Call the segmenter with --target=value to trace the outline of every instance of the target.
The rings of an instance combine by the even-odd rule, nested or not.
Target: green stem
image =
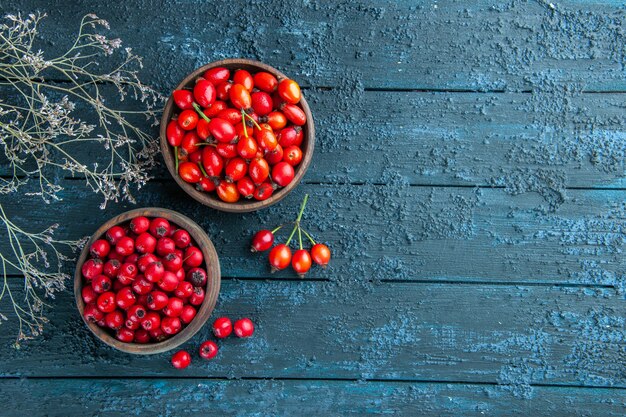
[[[315,241],[307,231],[303,229],[301,229],[302,231],[308,238],[312,243],[314,246],[316,243]]]
[[[248,117],[259,130],[261,129],[260,125],[249,115],[242,110],[242,113],[246,116],[244,117]]]
[[[296,220],[296,224],[297,222],[298,226],[300,221],[306,206],[308,201],[309,195],[307,194],[305,194],[305,196],[301,205],[301,207],[298,216]]]
[[[178,173],[179,163],[179,159],[178,146],[176,146],[174,147],[175,159],[175,168],[177,173]]]
[[[291,240],[295,233],[298,228],[298,223],[296,223],[286,243],[286,246],[289,246]]]
[[[247,127],[245,117],[245,112],[242,108],[241,110],[242,120],[243,129],[245,137],[248,138]]]
[[[298,226],[299,243],[300,250],[302,250],[303,249],[302,238],[301,228]]]
[[[284,226],[285,225],[281,225],[277,227],[271,231],[272,233],[273,234],[274,234]]]
[[[193,103],[193,106],[196,111],[199,115],[201,117],[206,121],[209,122],[212,120],[206,116],[200,107],[197,103]]]
[[[202,163],[199,162],[198,165],[204,176],[208,178],[208,175],[205,170],[203,166],[202,167]]]

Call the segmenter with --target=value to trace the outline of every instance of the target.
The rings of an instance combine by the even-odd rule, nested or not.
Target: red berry
[[[173,252],[176,250],[176,246],[174,242],[171,238],[167,237],[163,237],[158,240],[158,241],[156,245],[156,251],[159,256],[164,256]]]
[[[290,264],[292,256],[291,250],[287,245],[283,244],[279,244],[273,248],[270,252],[269,257],[269,261],[272,268],[272,272],[279,270],[285,269]]]
[[[293,255],[292,260],[292,267],[297,274],[302,278],[304,277],[306,273],[310,270],[312,262],[310,253],[306,249],[301,249],[296,251]]]
[[[253,196],[256,200],[262,201],[267,199],[273,194],[274,190],[274,188],[271,183],[270,183],[266,181],[258,186],[255,190]]]
[[[274,242],[274,234],[269,230],[259,230],[254,236],[252,240],[252,245],[251,252],[261,252],[270,249]]]
[[[184,305],[183,300],[179,298],[175,297],[171,297],[168,301],[167,306],[163,310],[164,314],[169,317],[179,317],[182,313]]]
[[[88,259],[83,265],[81,269],[82,274],[87,280],[91,280],[103,272],[103,264],[102,260],[98,259]]]
[[[138,261],[139,255],[140,254],[134,253],[128,256],[124,259],[124,263],[129,263],[134,264]]]
[[[231,182],[236,182],[245,176],[247,172],[248,166],[245,160],[239,157],[237,157],[232,159],[226,164],[225,169],[225,177],[226,181]]]
[[[175,147],[180,145],[184,136],[185,132],[178,124],[177,120],[171,120],[168,124],[166,130],[166,136],[167,140],[170,145]]]
[[[111,278],[115,278],[117,277],[122,265],[121,262],[115,259],[110,259],[104,264],[103,269],[103,273]]]
[[[183,281],[185,278],[185,270],[182,268],[175,272],[175,274],[179,282]]]
[[[182,326],[181,320],[177,317],[166,317],[161,320],[161,328],[166,335],[172,335],[177,334],[181,330]]]
[[[211,82],[204,79],[199,79],[196,83],[193,90],[193,94],[196,101],[200,106],[204,107],[208,107],[215,101],[216,97],[216,91],[215,87]]]
[[[91,285],[95,293],[100,294],[108,291],[112,289],[112,284],[111,280],[108,276],[104,275],[99,275],[91,281]]]
[[[116,337],[119,340],[123,342],[130,343],[134,340],[135,335],[134,331],[127,328],[122,328],[117,332]]]
[[[217,98],[220,100],[224,101],[229,99],[229,94],[233,84],[230,80],[227,80],[217,85],[216,88]]]
[[[202,304],[204,300],[205,296],[205,292],[203,288],[199,287],[194,287],[193,293],[192,294],[189,298],[189,303],[196,306]]]
[[[211,82],[212,84],[216,86],[223,82],[228,80],[230,76],[230,72],[227,68],[221,67],[216,67],[210,69],[205,72],[203,76],[206,80]]]
[[[161,322],[161,318],[159,314],[155,312],[147,312],[144,317],[141,321],[141,325],[144,329],[149,331],[153,329],[160,328]]]
[[[282,146],[279,144],[271,151],[266,153],[265,156],[266,161],[271,165],[275,165],[280,162],[282,161],[284,155],[284,151]]]
[[[105,313],[111,312],[111,311],[115,310],[116,306],[115,299],[115,295],[112,291],[108,291],[99,295],[96,304],[99,310]]]
[[[267,122],[271,127],[275,131],[279,131],[285,127],[287,123],[287,119],[284,114],[280,111],[272,111],[267,117]],[[278,103],[273,98],[275,106]]]
[[[272,178],[274,182],[283,187],[287,186],[293,179],[295,174],[293,167],[289,164],[285,162],[281,162],[277,164],[272,168]]]
[[[302,152],[300,148],[294,145],[287,147],[284,151],[284,156],[283,160],[289,164],[293,166],[298,165],[301,161],[303,156]]]
[[[209,177],[219,177],[223,171],[224,165],[224,161],[222,157],[218,154],[214,147],[210,146],[205,146],[202,152],[202,164],[206,172]]]
[[[178,116],[178,123],[181,128],[188,131],[195,129],[198,122],[199,116],[195,110],[190,109],[188,110],[183,110]]]
[[[184,281],[180,281],[177,286],[174,293],[176,297],[182,298],[186,298],[190,297],[193,293],[193,286],[190,282]]]
[[[183,369],[189,366],[191,362],[191,358],[188,352],[184,351],[180,351],[176,352],[172,357],[171,361],[173,366],[177,369]]]
[[[258,149],[257,143],[252,136],[246,137],[240,138],[237,144],[237,149],[238,155],[245,159],[251,159],[255,157],[257,153]]]
[[[135,304],[128,308],[128,309],[126,313],[127,315],[127,319],[130,320],[141,323],[146,316],[147,315],[146,310],[143,305]]]
[[[128,318],[124,324],[125,327],[132,330],[136,330],[140,328],[140,323],[129,319]]]
[[[302,109],[296,105],[287,103],[284,103],[281,107],[281,109],[288,121],[296,125],[301,126],[306,123],[306,115]]]
[[[136,277],[138,272],[135,264],[129,263],[125,263],[121,265],[120,270],[117,277],[118,281],[125,285],[129,285],[132,284]]]
[[[254,75],[253,79],[254,83],[254,86],[265,92],[269,93],[273,93],[277,89],[278,83],[277,79],[271,74],[267,72],[259,72]]]
[[[233,78],[233,82],[237,84],[237,83],[243,85],[247,91],[251,92],[254,87],[254,80],[252,76],[248,71],[241,69],[234,72]]]
[[[149,281],[153,283],[158,283],[162,279],[165,272],[165,268],[161,262],[154,262],[147,267],[144,273],[145,278]]]
[[[255,138],[258,144],[259,148],[265,152],[272,151],[278,145],[278,141],[276,137],[272,131],[266,129],[262,129],[255,133]]]
[[[252,336],[254,332],[254,326],[252,321],[248,318],[242,318],[244,319],[237,320],[234,324],[234,331],[237,336],[241,338],[246,338]]]
[[[217,118],[222,119],[228,122],[232,125],[234,125],[240,122],[241,120],[241,111],[231,107],[229,108],[227,107],[218,113]]]
[[[124,324],[124,316],[122,312],[118,310],[114,310],[114,311],[107,313],[104,318],[106,326],[112,329],[117,330],[121,328]]]
[[[128,284],[125,284],[119,281],[120,280],[114,280],[113,283],[112,290],[115,292],[117,292],[126,286]]]
[[[87,303],[85,306],[83,313],[83,317],[88,321],[93,322],[97,322],[103,319],[104,315],[103,312],[98,309],[95,303]]]
[[[151,292],[153,288],[153,283],[149,281],[143,276],[138,276],[133,282],[131,286],[134,292],[139,295],[145,295]]]
[[[160,327],[152,329],[149,332],[151,338],[156,341],[159,342],[167,339],[168,335],[165,334]]]
[[[90,249],[90,253],[92,257],[97,258],[103,258],[107,256],[110,250],[110,246],[109,242],[103,239],[98,239],[91,245]]]
[[[324,244],[316,243],[311,249],[311,256],[314,262],[324,267],[329,263],[331,256],[331,252],[329,248]]]
[[[195,184],[199,182],[203,177],[201,170],[198,164],[193,162],[184,162],[179,165],[178,174],[182,180],[188,183]]]
[[[228,143],[218,143],[216,147],[217,154],[221,156],[221,157],[229,159],[229,158],[233,158],[237,156],[237,151],[236,144]]]
[[[183,257],[184,261],[184,265],[188,267],[199,267],[202,263],[204,259],[202,252],[199,248],[194,246],[191,246],[186,249]]]
[[[155,237],[162,237],[168,235],[170,231],[171,226],[168,220],[164,218],[156,218],[151,221],[149,229],[150,233]]]
[[[298,128],[301,132],[301,128],[297,126],[291,126],[285,128],[281,130],[277,137],[279,143],[283,148],[287,148],[291,146],[297,145],[298,139]]]
[[[261,91],[252,93],[251,98],[251,104],[253,109],[256,114],[260,116],[264,116],[268,114],[272,111],[273,105],[272,99],[270,95],[265,92]]]
[[[163,265],[167,271],[175,272],[180,269],[183,265],[183,261],[181,256],[175,252],[171,252],[164,256],[162,260]]]
[[[147,253],[139,257],[137,264],[139,271],[144,272],[149,265],[155,262],[157,262],[160,260],[155,255],[151,253]]]
[[[237,189],[240,194],[244,197],[248,199],[252,197],[256,188],[251,178],[247,176],[245,176],[237,182]]]
[[[255,184],[260,184],[264,182],[268,177],[270,172],[270,168],[268,162],[263,158],[254,158],[250,163],[248,170],[249,175],[252,180]]]
[[[181,143],[179,151],[179,155],[192,155],[201,148],[197,146],[204,141],[200,136],[200,135],[194,132],[189,132],[185,134],[185,135]],[[206,127],[208,131],[208,122],[204,121],[207,124]],[[207,140],[206,136],[204,139]]]
[[[158,283],[158,287],[164,291],[169,292],[174,291],[177,287],[179,283],[178,276],[177,278],[176,274],[170,271],[165,271],[162,279]]]
[[[150,334],[146,330],[142,328],[143,329],[137,329],[135,332],[134,342],[137,343],[141,344],[145,344],[150,342]]]
[[[208,128],[211,134],[217,142],[224,143],[231,143],[236,137],[236,131],[233,125],[228,121],[217,117],[212,119],[209,123]]]
[[[179,230],[176,230],[172,238],[176,246],[177,247],[182,249],[188,247],[191,242],[191,237],[189,233],[185,230],[181,229],[177,229]]]
[[[95,302],[97,298],[97,293],[94,291],[92,286],[84,286],[81,290],[81,294],[83,301],[87,304]]]
[[[161,310],[167,305],[169,298],[164,292],[157,290],[153,290],[148,296],[147,301],[147,305],[149,309],[154,310]]]
[[[216,356],[218,352],[218,347],[217,345],[214,341],[208,340],[201,344],[199,351],[199,355],[204,359],[210,360]]]
[[[126,235],[126,233],[122,227],[118,226],[113,226],[107,231],[105,235],[107,240],[113,245],[116,245],[119,240]]]
[[[296,104],[300,101],[301,95],[301,91],[299,85],[295,81],[288,79],[284,79],[278,83],[278,93],[281,98],[287,103]]]
[[[186,280],[194,286],[197,287],[204,287],[207,282],[207,274],[205,270],[201,268],[192,268],[187,272],[186,276]]]
[[[134,241],[131,237],[123,236],[117,242],[115,249],[116,252],[121,255],[126,256],[133,254],[134,250]]]
[[[226,202],[231,203],[237,202],[240,198],[240,194],[235,185],[226,181],[220,181],[219,185],[217,188],[217,194],[220,199]]]
[[[149,233],[143,232],[135,239],[135,250],[141,254],[150,253],[154,253],[157,243],[156,238]]]
[[[185,305],[181,313],[180,318],[183,323],[188,324],[195,318],[197,312],[195,308],[193,306],[189,305]]]
[[[233,328],[232,327],[232,323],[230,319],[226,317],[220,317],[214,321],[213,326],[212,325],[214,335],[218,338],[225,338],[229,336],[232,332]]]
[[[173,100],[177,107],[182,110],[192,109],[193,99],[193,95],[191,91],[187,90],[174,90],[172,96],[173,96]]]
[[[118,291],[116,295],[116,303],[119,308],[125,310],[132,306],[136,301],[136,297],[131,288],[129,287],[124,287]]]

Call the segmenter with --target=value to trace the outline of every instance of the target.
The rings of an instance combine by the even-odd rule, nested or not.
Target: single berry
[[[208,340],[204,342],[203,342],[200,347],[199,352],[200,357],[201,357],[208,360],[212,359],[216,356],[218,352],[218,347],[217,345],[214,341]]]
[[[242,318],[244,319],[237,320],[234,324],[234,331],[237,336],[241,338],[246,338],[252,336],[254,332],[254,326],[252,321],[248,318]]]
[[[226,317],[220,317],[214,321],[213,326],[213,332],[217,338],[226,338],[231,334],[233,329],[231,320]]]

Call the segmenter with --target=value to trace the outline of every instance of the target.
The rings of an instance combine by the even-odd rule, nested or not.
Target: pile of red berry
[[[234,325],[228,317],[220,317],[213,322],[213,334],[219,339],[223,339],[227,337],[234,331],[235,335],[240,338],[247,338],[253,335],[254,331],[254,323],[248,318],[243,318],[235,322]],[[199,356],[204,359],[210,360],[216,357],[218,353],[218,346],[213,340],[207,340],[200,345],[199,352]],[[182,350],[175,353],[172,357],[171,361],[173,366],[178,369],[183,369],[189,366],[191,362],[191,356],[186,350]]]
[[[118,340],[125,342],[146,343],[162,341],[178,333],[193,320],[199,307],[204,302],[207,279],[204,256],[187,231],[174,225],[164,218],[149,218],[141,216],[132,219],[128,224],[111,227],[102,238],[95,241],[90,248],[90,257],[82,266],[83,279],[82,298],[85,302],[84,317],[101,327],[110,329]]]
[[[286,243],[281,243],[271,248],[275,241],[275,233],[281,229],[284,225],[279,226],[273,230],[260,230],[253,236],[251,251],[256,252],[265,251],[272,248],[269,255],[269,261],[271,268],[271,272],[285,269],[291,264],[294,270],[302,279],[310,269],[313,261],[325,268],[330,261],[331,253],[327,245],[320,243],[316,243],[311,234],[301,227],[301,219],[308,200],[308,193],[304,198],[298,215],[295,221],[293,222],[294,226],[290,235]],[[291,248],[289,246],[296,232],[298,233],[299,249],[292,254]],[[310,240],[312,246],[310,251],[303,248],[302,233]]]
[[[302,127],[307,122],[305,113],[298,104],[301,98],[300,86],[294,81],[289,79],[278,80],[269,72],[259,72],[254,75],[243,69],[234,71],[231,78],[231,71],[223,66],[207,70],[197,81],[192,90],[181,89],[173,91],[173,100],[180,112],[167,124],[166,135],[168,143],[174,147],[177,174],[185,181],[196,185],[197,190],[208,192],[215,191],[221,200],[231,203],[237,202],[241,197],[267,200],[277,187],[286,187],[295,177],[294,167],[300,163],[303,157],[301,146],[303,139]]]

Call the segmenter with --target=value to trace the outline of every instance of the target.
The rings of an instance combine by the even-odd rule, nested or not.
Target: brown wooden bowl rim
[[[213,194],[196,190],[193,184],[188,183],[182,180],[175,171],[175,162],[172,150],[166,139],[166,129],[173,112],[173,99],[170,95],[163,112],[160,127],[160,142],[162,154],[169,172],[181,188],[188,194],[197,201],[212,208],[223,211],[241,213],[259,210],[271,206],[286,197],[300,182],[308,169],[313,157],[315,137],[315,131],[313,119],[309,106],[303,95],[299,103],[307,118],[307,122],[304,126],[303,153],[303,158],[300,164],[296,167],[294,179],[285,187],[277,190],[271,197],[264,201],[248,200],[240,200],[235,203],[225,203]],[[270,72],[279,79],[288,78],[286,75],[271,66],[258,61],[247,59],[224,59],[204,65],[187,76],[182,82],[177,85],[176,89],[185,88],[208,69],[221,66],[227,67],[242,66],[254,67],[258,70]]]
[[[124,352],[138,354],[155,354],[165,352],[177,347],[193,337],[203,326],[209,318],[216,304],[220,288],[221,274],[218,256],[212,241],[199,225],[189,218],[175,211],[163,208],[150,207],[130,210],[113,217],[99,227],[86,244],[78,259],[74,277],[74,293],[77,306],[81,317],[87,326],[96,337],[108,345]],[[121,342],[95,323],[90,322],[85,319],[83,313],[85,304],[81,292],[83,285],[82,266],[89,255],[89,249],[95,240],[100,239],[110,227],[127,222],[136,216],[157,217],[164,217],[178,226],[186,229],[203,253],[207,270],[207,288],[204,300],[193,320],[177,334],[161,342],[144,344]]]

